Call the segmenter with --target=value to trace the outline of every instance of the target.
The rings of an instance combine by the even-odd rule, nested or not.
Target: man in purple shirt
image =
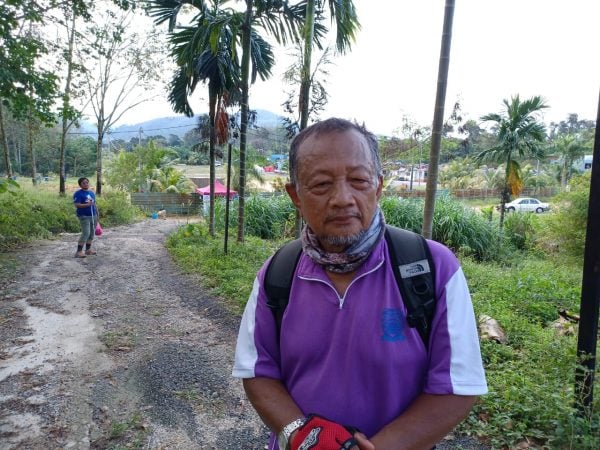
[[[280,336],[272,310],[268,308],[263,287],[266,264],[258,273],[240,325],[233,375],[242,379],[248,398],[272,433],[268,449],[295,450],[300,448],[380,450],[397,449],[430,449],[467,415],[478,396],[487,392],[472,304],[464,275],[456,258],[448,248],[433,241],[428,242],[436,270],[436,307],[427,349],[416,329],[407,326],[406,312],[391,266],[386,242],[382,238],[385,227],[384,218],[378,206],[383,180],[375,136],[352,122],[334,118],[312,125],[295,137],[290,148],[290,182],[285,188],[306,222],[302,235],[302,253],[295,272],[288,305],[282,320]],[[353,439],[326,446],[323,437],[345,432],[338,424],[357,427],[348,432]]]

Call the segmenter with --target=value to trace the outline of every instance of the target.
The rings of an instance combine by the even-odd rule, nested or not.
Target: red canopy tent
[[[217,180],[215,180],[215,184],[214,189],[215,196],[225,197],[227,194],[227,190],[225,186]],[[200,195],[210,195],[210,185],[200,188],[196,188],[196,192]],[[234,198],[238,193],[234,190],[230,189],[229,198]]]

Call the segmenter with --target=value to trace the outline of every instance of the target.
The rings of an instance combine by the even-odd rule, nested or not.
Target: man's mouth
[[[360,220],[360,215],[358,214],[345,214],[341,215],[337,215],[328,217],[326,220],[327,223],[346,223],[357,219]]]

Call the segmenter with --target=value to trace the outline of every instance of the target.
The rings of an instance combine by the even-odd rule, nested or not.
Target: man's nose
[[[331,199],[332,202],[337,205],[345,205],[350,204],[354,202],[353,190],[351,185],[346,181],[339,181],[334,184]]]

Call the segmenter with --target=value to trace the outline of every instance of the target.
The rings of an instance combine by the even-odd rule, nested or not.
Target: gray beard
[[[339,247],[343,247],[347,248],[358,242],[363,238],[366,233],[366,230],[362,230],[358,233],[353,235],[345,236],[325,236],[319,237],[319,240],[329,245]]]

